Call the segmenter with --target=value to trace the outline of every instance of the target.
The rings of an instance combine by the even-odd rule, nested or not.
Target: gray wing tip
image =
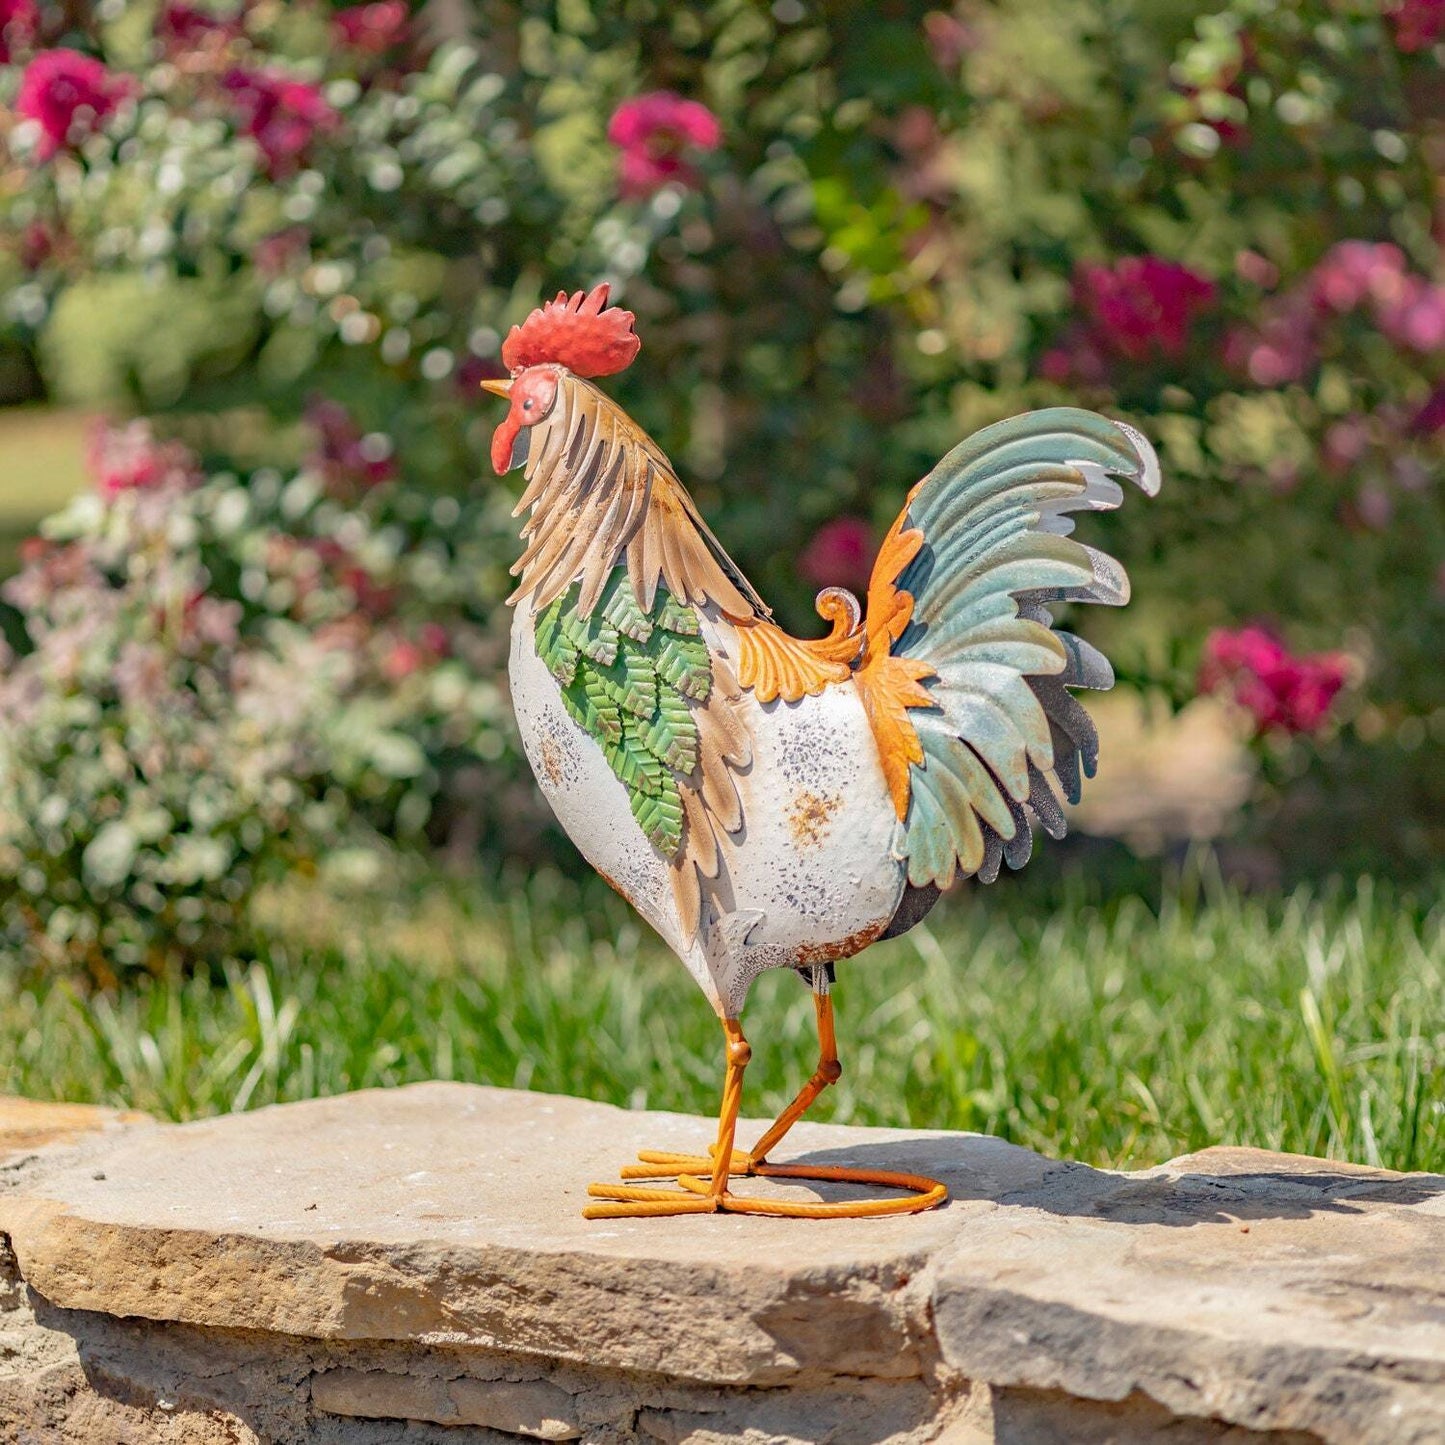
[[[1142,433],[1127,423],[1114,419],[1113,424],[1129,442],[1138,460],[1140,470],[1131,477],[1147,496],[1156,496],[1160,491],[1162,479],[1157,455],[1152,445]]]

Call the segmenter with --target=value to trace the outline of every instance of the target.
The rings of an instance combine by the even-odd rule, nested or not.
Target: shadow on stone
[[[1131,1175],[1121,1175],[1075,1163],[1044,1164],[1037,1177],[1020,1188],[1016,1170],[997,1168],[1001,1141],[981,1136],[954,1136],[946,1140],[925,1136],[915,1140],[824,1149],[788,1156],[787,1163],[908,1171],[931,1175],[948,1185],[950,1202],[987,1202],[1041,1210],[1061,1216],[1106,1219],[1115,1223],[1180,1227],[1271,1219],[1302,1220],[1323,1214],[1360,1215],[1370,1206],[1412,1206],[1445,1196],[1445,1174],[1385,1176],[1353,1166],[1321,1167],[1321,1160],[1299,1160],[1299,1167],[1280,1167],[1280,1160],[1293,1164],[1293,1158],[1250,1149],[1216,1148]],[[825,1199],[861,1198],[877,1191],[821,1183],[808,1186]],[[1218,1168],[1198,1168],[1217,1157]],[[1269,1160],[1272,1167],[1261,1167],[1253,1161]]]

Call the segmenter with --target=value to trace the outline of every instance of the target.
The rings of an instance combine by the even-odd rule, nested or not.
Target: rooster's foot
[[[946,1186],[928,1177],[892,1171],[854,1169],[830,1166],[771,1165],[734,1152],[732,1177],[755,1177],[865,1185],[904,1191],[902,1197],[827,1201],[742,1196],[725,1189],[718,1193],[710,1176],[712,1162],[693,1156],[649,1152],[643,1156],[656,1161],[646,1174],[632,1173],[641,1166],[626,1166],[624,1176],[655,1178],[675,1172],[677,1188],[600,1184],[589,1185],[589,1197],[604,1202],[588,1205],[583,1211],[586,1218],[650,1217],[720,1212],[791,1218],[852,1218],[912,1214],[935,1207],[946,1199]],[[688,1164],[702,1166],[693,1172],[679,1166]]]

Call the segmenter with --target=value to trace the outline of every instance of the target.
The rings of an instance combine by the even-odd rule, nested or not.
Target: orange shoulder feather
[[[741,686],[752,690],[757,701],[765,704],[780,698],[789,704],[822,692],[826,686],[848,680],[864,646],[858,601],[843,588],[828,588],[818,594],[815,605],[820,617],[832,624],[829,636],[814,640],[796,639],[766,618],[727,618],[737,630],[737,677]]]
[[[877,745],[884,774],[898,818],[906,817],[910,792],[909,765],[923,762],[923,748],[907,712],[909,708],[932,707],[934,702],[921,680],[934,675],[932,667],[921,660],[894,656],[890,650],[906,629],[913,613],[914,598],[895,583],[923,545],[923,532],[903,526],[909,513],[906,504],[883,541],[870,578],[862,659],[856,675],[859,692]]]

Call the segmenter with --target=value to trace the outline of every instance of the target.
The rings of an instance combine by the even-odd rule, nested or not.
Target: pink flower
[[[28,49],[34,43],[39,23],[38,7],[34,0],[0,0],[0,64],[10,64],[17,53]]]
[[[243,33],[240,16],[236,15],[223,19],[200,7],[177,0],[170,0],[161,9],[156,22],[156,34],[171,53],[207,46],[223,46]]]
[[[866,592],[877,542],[868,521],[855,516],[843,516],[826,523],[818,530],[799,557],[798,570],[804,578],[818,587],[841,586],[859,593]]]
[[[335,33],[342,44],[366,54],[381,55],[406,41],[409,35],[409,8],[405,0],[375,0],[375,3],[359,4],[338,11],[331,17]]]
[[[933,11],[924,15],[922,25],[925,41],[935,64],[945,72],[956,72],[964,56],[978,47],[978,37],[966,23],[953,14],[942,11]]]
[[[1396,47],[1403,52],[1412,53],[1431,48],[1445,31],[1445,0],[1400,0],[1390,10],[1390,18],[1394,26]]]
[[[1144,360],[1156,352],[1175,358],[1184,352],[1191,322],[1214,301],[1214,284],[1186,267],[1151,255],[1122,258],[1112,266],[1081,264],[1075,279],[1075,294],[1097,340],[1108,350],[1130,360]]]
[[[235,68],[223,77],[222,84],[236,100],[241,131],[255,140],[263,153],[268,173],[274,178],[290,174],[302,161],[316,134],[334,129],[340,119],[315,85],[272,73]]]
[[[16,112],[24,119],[36,122],[43,133],[38,152],[46,160],[63,148],[76,145],[112,114],[120,100],[132,91],[131,81],[108,70],[100,61],[73,50],[57,49],[38,52],[25,68],[16,102]]]
[[[1341,313],[1350,311],[1369,299],[1386,305],[1399,297],[1406,283],[1406,261],[1403,253],[1395,244],[1347,240],[1335,244],[1317,263],[1312,278],[1314,295],[1320,305]]]
[[[1347,660],[1341,652],[1295,656],[1272,629],[1257,623],[1236,630],[1218,629],[1207,635],[1197,683],[1201,693],[1228,695],[1253,716],[1257,736],[1276,730],[1293,736],[1318,733],[1347,677]]]
[[[420,645],[434,658],[441,658],[448,655],[451,646],[450,637],[445,627],[441,623],[429,622],[422,625],[418,634]]]
[[[619,186],[625,196],[646,197],[670,182],[694,188],[700,179],[697,171],[684,157],[684,150],[713,151],[722,144],[722,131],[718,120],[707,107],[666,90],[637,96],[620,104],[608,125],[608,140],[619,149]]]
[[[1224,343],[1225,364],[1246,375],[1255,385],[1271,388],[1302,380],[1316,364],[1318,357],[1317,327],[1312,300],[1307,290],[1296,290],[1272,299],[1262,307],[1258,323],[1253,326],[1235,326],[1227,333]]]
[[[381,671],[390,681],[401,681],[418,671],[426,663],[427,658],[422,648],[406,638],[393,641],[381,663]]]
[[[1445,383],[1437,385],[1430,396],[1415,414],[1410,423],[1410,431],[1416,435],[1432,435],[1445,427]]]
[[[256,243],[252,252],[252,259],[256,270],[264,279],[273,279],[286,274],[298,263],[310,255],[310,233],[305,227],[292,226],[270,234]]]
[[[1343,314],[1368,304],[1380,331],[1396,344],[1424,353],[1445,349],[1445,288],[1409,271],[1404,253],[1394,244],[1351,240],[1337,243],[1319,261],[1311,279],[1312,292],[1317,306]]]
[[[1327,468],[1342,473],[1349,473],[1368,450],[1371,440],[1368,419],[1357,414],[1333,423],[1327,428],[1323,439],[1322,456]]]
[[[1382,333],[1397,344],[1425,354],[1445,348],[1445,288],[1412,275],[1406,276],[1398,295],[1376,307],[1376,319]]]
[[[88,464],[95,477],[97,489],[103,496],[112,498],[129,491],[154,489],[171,484],[190,485],[199,479],[195,461],[188,449],[178,442],[162,442],[155,437],[148,422],[140,419],[119,426],[98,422],[92,430],[88,448]]]
[[[397,467],[390,439],[379,433],[363,434],[345,406],[331,399],[316,396],[306,406],[305,419],[314,430],[318,444],[311,460],[334,488],[344,491],[371,487],[396,477]]]

